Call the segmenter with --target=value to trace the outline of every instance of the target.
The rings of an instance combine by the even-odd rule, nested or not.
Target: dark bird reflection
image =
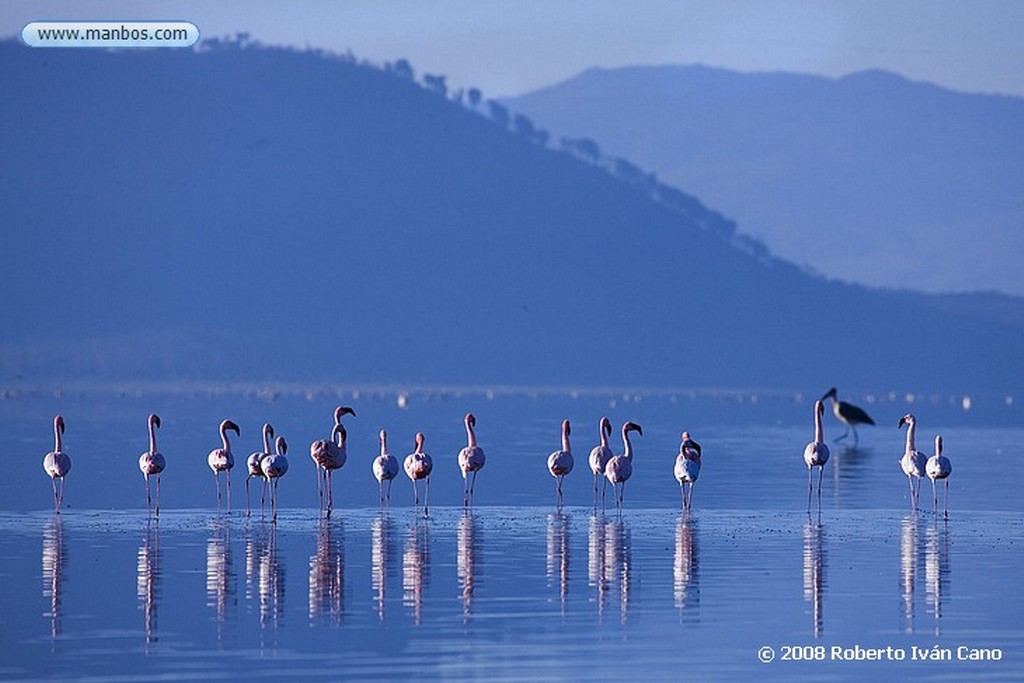
[[[394,537],[393,524],[389,516],[383,513],[371,521],[371,551],[372,573],[372,587],[374,591],[378,617],[379,621],[384,621],[386,598],[387,576],[394,573],[394,564],[393,560],[395,553],[393,538]]]
[[[569,525],[569,518],[560,511],[553,514],[549,514],[547,520],[547,538],[546,571],[549,588],[557,582],[559,593],[562,617],[566,614],[566,610],[569,587],[570,558],[568,529]]]
[[[318,518],[316,553],[309,558],[309,618],[312,622],[323,621],[333,626],[340,626],[344,612],[345,570],[344,522],[340,519]]]
[[[64,578],[64,572],[67,561],[67,552],[64,542],[61,516],[55,514],[46,524],[43,531],[42,554],[43,598],[49,600],[49,610],[43,614],[50,619],[51,646],[55,649],[56,639],[62,632],[62,611],[61,595]]]
[[[686,611],[693,613],[695,608],[699,611],[700,599],[698,527],[696,521],[691,519],[689,513],[683,513],[677,520],[675,532],[675,549],[673,569],[674,585],[674,603],[681,615]]]
[[[813,631],[816,638],[822,635],[824,626],[823,609],[823,593],[826,585],[825,572],[827,566],[824,548],[824,529],[819,518],[814,520],[808,518],[803,531],[804,538],[803,555],[803,578],[804,600],[812,604],[813,624]]]
[[[915,584],[919,554],[918,549],[918,519],[915,513],[904,517],[901,523],[900,548],[900,583],[903,611],[903,630],[908,633],[914,633],[914,602]]]
[[[626,624],[631,588],[631,536],[628,523],[620,517],[605,519],[603,512],[591,515],[588,526],[588,576],[590,585],[597,589],[597,597],[599,621],[603,621],[604,608],[613,588],[617,587],[619,592],[620,620],[622,624]]]
[[[429,584],[430,569],[429,528],[425,520],[421,521],[419,515],[413,515],[413,525],[407,530],[404,544],[402,565],[403,569],[403,604],[412,611],[414,622],[417,626],[421,624],[424,590]]]
[[[211,521],[211,534],[207,543],[206,587],[207,591],[207,606],[213,608],[217,624],[217,638],[218,646],[223,647],[224,633],[228,608],[236,606],[237,602],[234,573],[232,569],[232,557],[230,541],[230,523],[228,519],[216,518]]]
[[[946,522],[935,520],[933,524],[927,528],[925,536],[925,587],[927,608],[934,618],[936,636],[941,634],[940,623],[942,615],[942,603],[944,598],[948,597],[950,581],[949,530]]]
[[[145,614],[144,622],[146,639],[146,652],[150,652],[150,646],[159,639],[156,637],[157,623],[157,608],[159,599],[161,576],[159,534],[159,519],[154,520],[151,516],[147,518],[146,533],[137,553],[137,596],[139,603],[139,607]]]
[[[468,510],[459,520],[457,528],[457,574],[461,592],[460,600],[463,606],[463,621],[467,623],[472,613],[472,605],[475,583],[478,578],[477,553],[477,545],[479,541],[479,530],[474,518]]]

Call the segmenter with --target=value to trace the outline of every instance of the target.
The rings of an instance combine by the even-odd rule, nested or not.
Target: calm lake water
[[[888,674],[933,679],[1022,680],[1024,673],[1024,516],[1015,476],[1024,433],[1016,403],[976,398],[967,412],[960,397],[856,397],[879,424],[862,430],[857,450],[836,445],[826,468],[822,511],[807,515],[803,446],[812,437],[811,396],[670,393],[493,395],[471,392],[411,393],[403,403],[387,392],[165,391],[10,392],[0,404],[0,451],[7,475],[0,484],[0,640],[0,679],[101,678],[109,680],[270,677],[345,679],[613,679],[642,675],[656,679],[855,679]],[[206,454],[220,443],[216,425],[227,416],[243,428],[233,445],[237,461],[259,446],[263,420],[289,439],[291,468],[280,484],[280,519],[244,515],[243,469],[235,467],[232,515],[218,514]],[[593,507],[593,481],[585,465],[601,415],[643,424],[623,513]],[[948,522],[933,515],[927,481],[920,511],[912,511],[899,464],[905,436],[895,423],[909,409],[918,417],[918,449],[928,452],[938,432],[954,465]],[[411,484],[400,474],[389,510],[380,511],[370,467],[381,427],[389,430],[391,453],[404,459],[416,430],[424,430],[435,463],[429,519],[413,512]],[[319,519],[309,441],[327,435],[337,403],[351,404],[349,461],[335,478],[336,513],[330,521]],[[145,419],[151,409],[163,417],[158,446],[167,458],[160,519],[148,515],[137,457],[147,446]],[[466,513],[454,456],[465,440],[461,417],[472,409],[488,461],[478,480],[475,507]],[[40,467],[43,454],[52,448],[52,417],[58,411],[66,418],[65,449],[73,459],[63,514],[53,515],[50,483]],[[684,427],[704,446],[704,461],[691,515],[681,514],[672,465]],[[566,508],[557,512],[545,456],[559,447],[559,423],[570,418],[577,468],[565,481]],[[842,432],[827,413],[826,438]],[[772,647],[773,661],[758,659],[764,647]],[[949,660],[918,660],[923,652]],[[612,448],[622,450],[616,427]]]

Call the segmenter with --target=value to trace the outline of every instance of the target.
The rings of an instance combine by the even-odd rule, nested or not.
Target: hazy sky
[[[479,86],[488,97],[513,95],[565,80],[588,67],[648,64],[703,64],[739,70],[778,70],[838,76],[868,68],[880,68],[958,90],[1024,95],[1024,0],[499,0],[252,0],[96,1],[0,0],[0,36],[16,36],[27,21],[50,19],[183,19],[196,23],[205,38],[245,31],[260,42],[320,47],[334,51],[352,50],[358,56],[378,63],[407,57],[417,71],[445,74],[453,86]]]

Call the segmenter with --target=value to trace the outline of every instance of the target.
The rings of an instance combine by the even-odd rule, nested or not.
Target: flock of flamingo
[[[641,425],[628,421],[621,426],[623,452],[615,455],[607,443],[613,428],[607,416],[599,419],[599,444],[590,451],[588,463],[594,478],[594,502],[596,507],[600,479],[602,504],[605,498],[607,483],[611,483],[617,509],[622,509],[625,484],[632,475],[633,448],[629,433],[644,434]],[[945,481],[944,517],[948,517],[949,477],[953,469],[949,459],[942,454],[942,436],[935,436],[935,453],[930,457],[915,449],[916,418],[908,413],[899,420],[898,427],[907,426],[906,447],[899,464],[908,479],[912,506],[917,510],[921,480],[927,476],[933,484],[933,511],[937,514],[937,480]],[[837,441],[847,437],[852,429],[856,443],[858,424],[875,424],[865,411],[840,399],[834,387],[814,404],[814,440],[806,445],[803,456],[808,469],[808,513],[811,509],[814,467],[818,467],[818,508],[820,512],[823,470],[831,454],[823,436],[824,401],[831,398],[834,416],[847,427]],[[347,460],[347,434],[341,417],[356,414],[352,407],[338,406],[334,412],[334,424],[329,438],[316,440],[310,444],[310,456],[316,466],[319,508],[329,517],[333,511],[332,472],[344,466]],[[281,478],[288,472],[287,444],[283,436],[274,437],[274,428],[268,422],[263,425],[263,450],[251,453],[246,462],[246,515],[250,514],[249,481],[254,477],[262,480],[261,508],[269,487],[273,520],[277,518],[277,489]],[[688,511],[692,508],[693,491],[701,469],[702,447],[684,430],[673,472],[680,486],[681,508]],[[464,419],[468,443],[458,454],[457,462],[464,481],[464,506],[469,507],[473,500],[476,477],[487,461],[484,451],[478,444],[475,432],[476,417],[468,412]],[[55,510],[58,514],[63,503],[66,478],[71,468],[71,458],[63,449],[64,418],[58,414],[54,419],[55,450],[44,455],[43,468],[52,481]],[[157,449],[156,430],[162,424],[158,415],[148,415],[149,450],[140,455],[138,463],[146,484],[147,508],[154,509],[149,477],[156,476],[155,514],[159,515],[160,478],[167,462]],[[215,475],[218,509],[221,505],[220,473],[225,473],[227,509],[230,513],[230,472],[235,462],[227,432],[241,433],[237,424],[225,418],[218,427],[222,445],[209,453],[207,463]],[[423,450],[425,438],[421,431],[415,436],[415,450],[404,459],[404,469],[414,488],[414,507],[419,508],[418,480],[425,480],[423,515],[428,516],[429,483],[434,461]],[[380,506],[389,505],[391,486],[399,471],[399,461],[388,450],[386,430],[379,431],[380,453],[372,462],[372,471],[378,483]],[[562,480],[574,469],[569,420],[563,420],[561,427],[562,448],[549,454],[546,466],[556,482],[556,506],[563,506]]]

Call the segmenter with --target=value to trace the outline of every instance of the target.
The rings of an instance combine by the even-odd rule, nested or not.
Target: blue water
[[[807,398],[652,395],[544,395],[410,394],[405,410],[390,395],[282,395],[227,392],[212,394],[102,394],[24,395],[0,401],[0,451],[8,475],[0,484],[0,632],[0,678],[140,678],[551,679],[681,678],[855,679],[881,675],[1019,681],[1024,675],[1024,597],[1015,587],[1024,567],[1024,518],[1013,475],[1024,430],[977,407],[965,412],[957,401],[879,402],[870,408],[879,426],[861,430],[859,449],[836,448],[826,468],[822,510],[808,515],[802,448],[812,435]],[[243,479],[236,467],[233,515],[218,513],[205,454],[219,443],[215,425],[226,416],[243,426],[235,457],[255,448],[263,419],[291,440],[291,469],[280,485],[282,509],[276,525],[266,516],[245,517]],[[644,424],[622,513],[593,507],[593,482],[584,465],[601,415]],[[930,489],[925,482],[920,510],[912,511],[898,463],[904,436],[895,423],[910,408],[919,418],[918,448],[927,451],[939,431],[954,465],[948,521],[932,514]],[[404,457],[420,429],[436,462],[428,520],[413,511],[410,482],[396,480],[391,510],[379,510],[370,468],[379,428],[389,429],[393,454]],[[348,463],[335,479],[336,515],[320,520],[308,441],[327,434],[336,403],[354,405]],[[146,447],[145,418],[150,409],[161,413],[160,450],[168,457],[160,519],[148,514],[136,457]],[[478,416],[477,433],[488,455],[471,512],[464,511],[455,454],[465,439],[460,417],[470,408]],[[679,491],[671,473],[679,432],[685,427],[704,445],[704,463],[690,516],[679,512]],[[50,485],[39,464],[52,445],[52,415],[59,410],[68,424],[64,445],[73,460],[64,513],[53,515]],[[543,466],[547,453],[559,447],[559,423],[570,418],[578,468],[566,479],[566,509],[554,509],[554,482]],[[832,651],[877,648],[905,653],[904,661],[842,661]],[[950,661],[913,661],[914,648],[934,648]],[[979,648],[1002,655],[999,661],[960,661]],[[826,438],[841,433],[831,415],[826,415]],[[768,664],[756,656],[767,645],[776,655]]]

